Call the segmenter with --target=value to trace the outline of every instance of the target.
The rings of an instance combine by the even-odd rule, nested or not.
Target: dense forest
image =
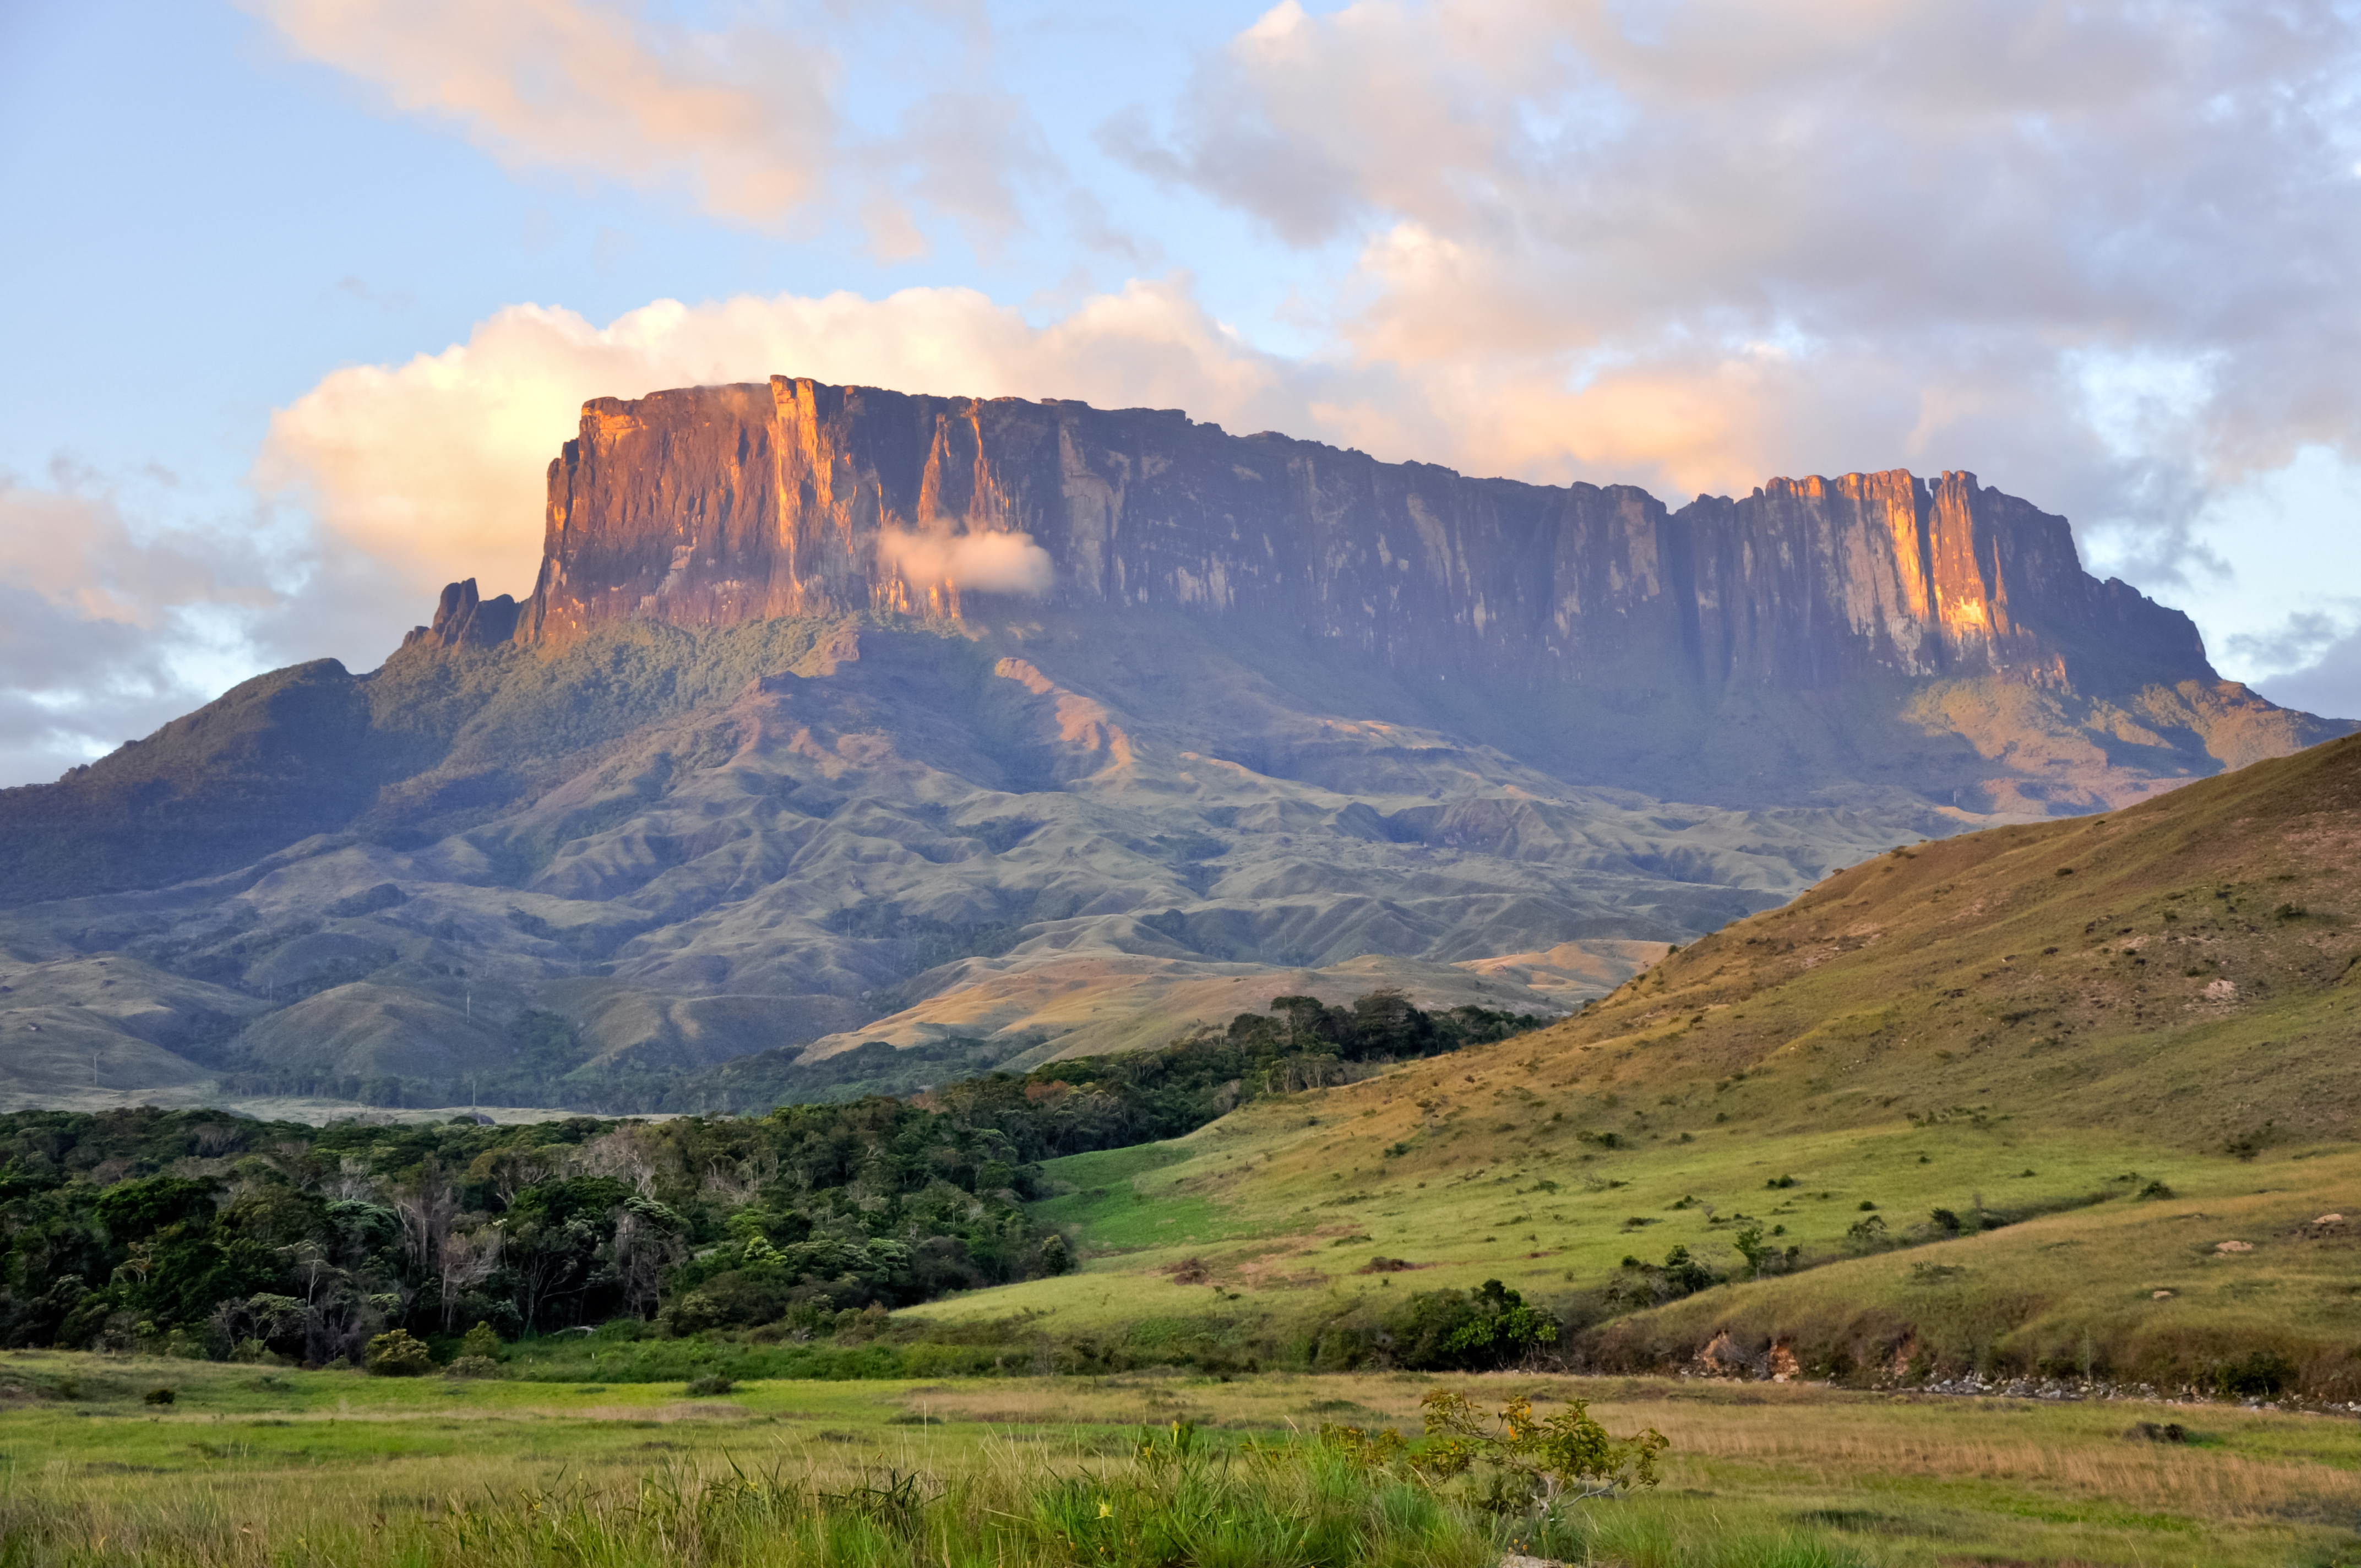
[[[1377,1065],[1501,1038],[1545,1021],[1470,1008],[1432,1014],[1382,992],[1343,1008],[1296,996],[1154,1051],[1049,1063],[1024,1075],[989,1072],[914,1096],[786,1105],[766,1115],[619,1122],[580,1118],[498,1128],[465,1117],[434,1125],[266,1124],[214,1112],[18,1113],[0,1118],[0,1344],[163,1350],[221,1358],[348,1359],[390,1328],[443,1343],[480,1321],[505,1338],[537,1336],[629,1317],[675,1334],[771,1322],[825,1335],[846,1315],[1070,1268],[1067,1238],[1030,1218],[1027,1202],[1044,1194],[1041,1160],[1180,1135],[1255,1098],[1332,1083]]]

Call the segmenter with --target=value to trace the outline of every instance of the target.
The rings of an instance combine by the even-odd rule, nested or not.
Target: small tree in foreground
[[[1498,1417],[1488,1417],[1471,1399],[1447,1389],[1434,1388],[1422,1398],[1428,1443],[1415,1451],[1391,1428],[1372,1434],[1356,1427],[1323,1426],[1323,1444],[1344,1453],[1362,1468],[1402,1475],[1435,1488],[1466,1476],[1477,1502],[1505,1512],[1540,1503],[1545,1511],[1565,1497],[1593,1497],[1658,1484],[1657,1459],[1669,1442],[1651,1427],[1627,1440],[1616,1440],[1588,1414],[1585,1401],[1568,1400],[1566,1409],[1543,1419],[1533,1416],[1530,1399],[1521,1396],[1506,1401]]]

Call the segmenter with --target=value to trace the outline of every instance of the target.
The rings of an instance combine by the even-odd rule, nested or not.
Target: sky
[[[374,668],[455,578],[523,596],[539,561],[544,472],[588,398],[783,373],[933,393],[1083,398],[1547,482],[1637,482],[1675,505],[1788,474],[1960,469],[2070,519],[2086,564],[2192,614],[2223,673],[2312,712],[2361,715],[2361,1],[1592,0],[1157,5],[1024,0],[239,0],[0,4],[0,785],[50,779],[268,668],[324,656]]]

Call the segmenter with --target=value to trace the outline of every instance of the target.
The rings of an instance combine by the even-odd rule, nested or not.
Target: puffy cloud
[[[2318,0],[2279,5],[2103,4],[1705,0],[1632,5],[1607,0],[1368,0],[1315,17],[1290,0],[1202,60],[1162,137],[1142,112],[1109,123],[1101,142],[1137,169],[1251,214],[1289,244],[1358,247],[1331,323],[1361,366],[1420,394],[1369,411],[1372,429],[1445,428],[1455,453],[1513,471],[1653,480],[1667,490],[1730,487],[1770,473],[1893,464],[1970,467],[2077,514],[2180,530],[2211,492],[2316,444],[2361,457],[2361,386],[2343,372],[2361,347],[2342,259],[2361,251],[2354,110],[2361,43],[2350,8]]]
[[[882,557],[895,565],[904,580],[917,586],[943,582],[966,591],[1039,596],[1054,585],[1054,565],[1048,553],[1022,532],[917,532],[890,528],[882,532],[877,547]]]
[[[170,491],[170,483],[125,484],[60,463],[43,486],[0,471],[0,784],[41,781],[152,729],[205,699],[253,665],[240,623],[280,607],[283,598],[266,581],[266,557],[250,528],[135,528],[125,519],[123,489],[131,489],[144,510],[156,507],[150,491]]]
[[[884,25],[895,6],[874,7],[863,20],[881,30],[895,82],[939,83],[917,94],[890,126],[862,127],[839,110],[850,14],[800,34],[753,23],[705,30],[660,18],[650,5],[620,0],[239,0],[275,28],[289,51],[372,85],[397,109],[450,122],[505,165],[586,172],[646,189],[685,188],[702,211],[731,223],[772,230],[850,200],[879,258],[891,263],[926,255],[931,247],[916,212],[927,208],[958,224],[979,252],[989,255],[1022,225],[1022,187],[1071,184],[1025,100],[972,83],[990,32],[979,13],[941,60],[928,60],[908,31]],[[946,37],[940,15],[923,17],[919,38]]]
[[[378,86],[396,107],[456,121],[472,139],[507,163],[596,172],[645,186],[686,179],[708,212],[768,226],[819,194],[829,168],[838,123],[829,97],[836,63],[827,49],[755,27],[709,34],[657,23],[624,6],[578,0],[247,0],[246,7],[276,27],[293,51]]]
[[[2285,706],[2328,716],[2361,718],[2361,630],[2356,630],[2316,650],[2316,657],[2301,667],[2264,678],[2256,686],[2270,700]]]
[[[327,562],[367,561],[378,605],[348,607],[340,653],[374,662],[447,580],[478,576],[490,592],[527,590],[540,564],[546,466],[577,426],[580,404],[598,395],[633,397],[668,387],[762,380],[775,373],[913,390],[982,396],[1076,397],[1110,406],[1184,407],[1197,416],[1267,427],[1304,422],[1301,389],[1273,363],[1246,350],[1196,307],[1182,279],[1094,296],[1044,327],[971,290],[908,290],[874,302],[856,296],[741,298],[696,306],[659,301],[598,327],[569,311],[526,305],[503,310],[478,326],[466,343],[395,366],[338,369],[273,419],[254,475],[265,494],[301,505],[320,523]],[[1022,558],[986,554],[961,558],[961,568],[1011,583],[1028,581]]]

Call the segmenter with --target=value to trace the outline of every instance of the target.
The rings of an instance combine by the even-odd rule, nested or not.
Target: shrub
[[[2275,1351],[2257,1350],[2219,1367],[2214,1379],[2221,1392],[2235,1397],[2269,1398],[2297,1383],[2297,1368],[2290,1358]]]
[[[364,1354],[364,1367],[369,1374],[379,1376],[419,1376],[432,1370],[434,1365],[431,1353],[426,1345],[404,1330],[395,1329],[368,1340]]]
[[[1768,1179],[1765,1184],[1767,1189],[1777,1190],[1792,1189],[1798,1184],[1795,1178],[1789,1174]]]
[[[1620,1275],[1609,1282],[1603,1294],[1609,1306],[1621,1310],[1642,1310],[1689,1296],[1720,1282],[1720,1277],[1682,1245],[1675,1245],[1666,1255],[1663,1266],[1646,1264],[1634,1255],[1624,1258]],[[1792,1248],[1784,1259],[1763,1239],[1758,1226],[1741,1233],[1735,1244],[1756,1273],[1793,1263]]]
[[[176,1401],[176,1390],[170,1387],[159,1387],[148,1390],[143,1397],[144,1402],[152,1406],[170,1406]]]
[[[1392,1428],[1373,1434],[1354,1427],[1323,1426],[1320,1442],[1364,1471],[1417,1481],[1429,1487],[1465,1477],[1470,1502],[1493,1512],[1518,1512],[1539,1501],[1546,1509],[1565,1497],[1587,1497],[1657,1485],[1657,1459],[1669,1442],[1652,1428],[1620,1442],[1588,1415],[1585,1401],[1573,1400],[1558,1414],[1537,1419],[1524,1396],[1508,1399],[1497,1418],[1488,1417],[1466,1396],[1437,1387],[1423,1396],[1424,1429],[1430,1442],[1415,1453]]]
[[[685,1391],[690,1397],[714,1397],[726,1395],[733,1391],[734,1384],[730,1378],[717,1372],[706,1374],[686,1381]]]
[[[498,1335],[486,1321],[480,1321],[463,1336],[459,1354],[461,1358],[482,1359],[498,1359],[500,1348],[500,1343]]]
[[[463,1354],[454,1359],[445,1369],[445,1376],[456,1378],[495,1378],[502,1376],[502,1368],[498,1361],[489,1356]]]
[[[1489,1279],[1474,1292],[1452,1289],[1415,1292],[1385,1316],[1382,1326],[1398,1365],[1415,1370],[1450,1367],[1480,1370],[1504,1365],[1536,1348],[1557,1341],[1559,1326],[1552,1315],[1526,1305],[1519,1292]]]

